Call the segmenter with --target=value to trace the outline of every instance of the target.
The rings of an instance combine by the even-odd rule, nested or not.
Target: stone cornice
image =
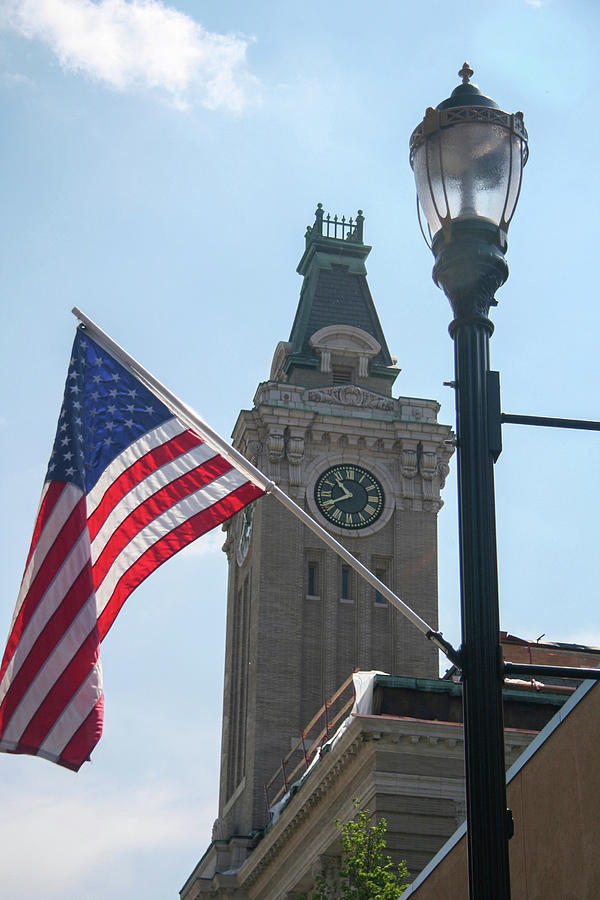
[[[354,461],[373,469],[379,478],[383,467],[391,479],[388,497],[394,497],[398,509],[420,511],[436,514],[443,504],[440,495],[449,471],[448,462],[454,451],[453,435],[449,426],[437,423],[437,404],[433,401],[414,401],[419,406],[406,406],[406,398],[398,400],[352,386],[337,386],[315,390],[269,382],[260,387],[255,399],[261,402],[252,409],[240,412],[233,433],[234,445],[256,465],[300,502],[304,499],[311,468],[335,457],[339,462]]]
[[[430,754],[446,758],[450,756],[462,756],[463,737],[461,725],[421,720],[374,716],[355,716],[351,725],[330,752],[323,757],[307,780],[290,800],[277,821],[238,871],[239,884],[250,888],[266,871],[273,861],[280,856],[297,831],[309,817],[313,817],[315,808],[328,796],[347,768],[358,761],[367,748],[373,749],[374,743],[397,745],[401,742],[408,752],[422,753],[426,746]],[[374,778],[385,777],[385,773],[374,771]]]
[[[320,415],[338,415],[374,418],[390,421],[398,421],[437,426],[450,431],[448,426],[438,425],[437,417],[440,407],[436,401],[417,398],[393,398],[350,384],[309,388],[271,381],[260,383],[254,398],[254,409],[267,408],[314,412]]]
[[[367,795],[374,792],[395,796],[448,799],[455,802],[458,820],[463,812],[464,783],[462,778],[396,772],[385,767],[386,755],[400,752],[420,758],[462,759],[464,751],[463,729],[460,723],[388,716],[355,716],[346,731],[328,753],[324,755],[307,780],[290,800],[277,821],[236,872],[218,873],[211,878],[196,878],[189,886],[185,900],[207,895],[240,900],[256,896],[253,889],[267,874],[272,865],[289,865],[295,836],[308,820],[318,821],[318,807],[332,797],[343,779],[360,770],[364,753],[377,751],[378,755],[369,777],[358,793],[360,801],[370,802]],[[505,736],[508,757],[518,755],[530,742],[535,733],[514,729],[506,729]],[[324,835],[324,847],[330,836]]]

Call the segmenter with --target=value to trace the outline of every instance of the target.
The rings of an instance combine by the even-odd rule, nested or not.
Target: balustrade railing
[[[363,243],[363,227],[364,219],[363,212],[359,208],[356,218],[350,218],[334,216],[324,214],[323,207],[320,202],[315,212],[315,221],[313,225],[308,227],[305,235],[307,244],[316,237],[324,237],[331,239],[356,243]]]
[[[347,715],[355,701],[355,695],[353,678],[351,674],[333,695],[323,704],[303,730],[300,738],[282,760],[281,764],[268,782],[264,786],[267,815],[272,816],[271,809],[288,791],[291,787],[309,767],[315,755],[334,733],[337,725],[343,717]]]

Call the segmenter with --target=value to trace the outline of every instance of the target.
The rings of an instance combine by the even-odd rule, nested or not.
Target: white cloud
[[[107,867],[119,871],[118,878],[125,879],[123,868],[128,857],[139,853],[147,861],[175,848],[188,847],[191,858],[198,848],[199,835],[209,834],[215,810],[164,781],[131,788],[121,786],[100,790],[68,773],[74,784],[63,781],[62,790],[45,788],[27,793],[24,784],[18,794],[9,791],[3,802],[3,823],[0,828],[3,849],[3,896],[16,898],[34,895],[105,898],[111,895],[96,877]],[[83,887],[96,884],[96,889]]]
[[[224,559],[222,552],[222,548],[226,537],[221,528],[215,528],[190,544],[179,553],[180,558],[194,557],[197,558],[210,556],[214,557],[218,560]]]
[[[26,87],[29,88],[35,87],[34,82],[29,78],[19,73],[5,72],[0,75],[0,83],[4,86],[10,88]],[[0,417],[0,427],[4,427],[8,424],[6,419]]]
[[[197,103],[209,109],[224,108],[238,113],[258,98],[258,80],[247,72],[246,55],[249,39],[239,35],[210,33],[190,17],[156,0],[4,0],[0,24],[27,38],[40,40],[49,46],[65,70],[83,73],[117,90],[157,90],[165,94],[173,104],[182,109]]]

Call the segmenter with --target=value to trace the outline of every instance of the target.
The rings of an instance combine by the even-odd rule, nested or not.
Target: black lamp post
[[[455,369],[461,584],[463,698],[465,742],[470,900],[508,900],[510,896],[508,842],[513,822],[506,805],[502,688],[504,672],[500,643],[494,497],[493,464],[500,451],[497,381],[489,370],[489,339],[494,329],[488,315],[496,291],[508,278],[506,233],[519,196],[523,167],[527,159],[527,136],[521,113],[507,114],[468,80],[474,74],[466,62],[459,73],[463,80],[448,99],[428,111],[410,138],[410,159],[416,181],[419,212],[423,210],[435,259],[433,278],[449,298],[455,317],[449,328],[455,347]]]

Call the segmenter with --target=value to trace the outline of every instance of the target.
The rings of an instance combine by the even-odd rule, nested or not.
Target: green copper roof
[[[372,362],[377,366],[389,367],[393,364],[368,285],[365,261],[371,249],[362,242],[362,212],[360,211],[355,221],[324,216],[320,203],[315,215],[315,224],[306,231],[306,248],[297,270],[304,278],[298,307],[289,340],[292,345],[291,363],[309,367],[318,358],[310,345],[311,336],[324,327],[334,325],[350,325],[367,332],[381,345],[381,350]]]

